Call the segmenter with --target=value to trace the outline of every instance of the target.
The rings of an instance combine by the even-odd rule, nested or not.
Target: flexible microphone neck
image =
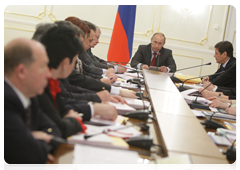
[[[173,77],[176,72],[178,71],[185,70],[193,68],[207,65],[211,65],[211,62],[205,64],[199,65],[194,66],[181,69],[175,71],[171,77]]]
[[[194,102],[197,103],[197,99],[202,92],[211,85],[213,84],[211,82],[209,85],[204,88],[204,89],[200,91],[196,97]]]
[[[139,71],[137,69],[129,67],[124,66],[117,64],[115,65],[117,66],[129,69],[130,70],[136,71],[138,74]]]
[[[225,71],[221,71],[221,72],[213,74],[201,76],[191,78],[184,80],[184,82],[182,83],[182,87],[183,86],[185,82],[192,79],[201,78],[208,76],[217,75],[223,74]]]
[[[225,72],[226,74],[226,71],[221,71],[223,72],[213,74],[216,75],[222,74],[222,75],[216,78],[216,79],[204,88],[202,88],[204,89],[200,91],[197,96],[194,102],[197,103],[197,99],[201,93],[211,85],[215,83],[213,82],[216,82],[217,79],[218,81],[219,77],[220,79],[223,74],[224,75]]]

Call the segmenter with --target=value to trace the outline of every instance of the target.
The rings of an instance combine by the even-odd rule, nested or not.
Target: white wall
[[[133,49],[132,56],[135,52],[140,44],[148,44],[153,33],[157,31],[163,32],[167,39],[165,47],[173,50],[173,53],[178,69],[195,65],[212,62],[212,65],[194,69],[183,71],[181,73],[194,76],[203,75],[214,73],[218,65],[213,57],[214,53],[214,45],[225,37],[229,35],[232,37],[236,37],[236,12],[235,8],[224,5],[202,6],[169,6],[165,5],[161,6],[147,5],[138,5],[136,15]],[[53,22],[56,20],[63,20],[70,16],[75,16],[81,19],[89,21],[97,25],[101,28],[102,33],[99,44],[92,50],[94,54],[101,58],[106,59],[112,31],[118,6],[116,5],[62,5],[47,5],[15,6],[11,5],[6,7],[4,11],[4,45],[16,37],[22,37],[31,38],[35,29],[36,24],[43,22]],[[225,28],[226,19],[232,21],[227,23],[232,25]],[[228,41],[234,41],[234,39],[232,38]],[[236,42],[232,42],[235,46]]]

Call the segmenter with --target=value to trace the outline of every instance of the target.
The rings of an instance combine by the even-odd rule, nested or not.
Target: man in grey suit
[[[140,69],[149,69],[149,67],[157,67],[157,69],[161,72],[175,72],[176,70],[176,65],[172,55],[172,50],[163,47],[165,44],[166,39],[163,33],[158,32],[153,35],[151,39],[151,43],[147,45],[140,45],[137,51],[131,61],[131,67],[132,67]]]

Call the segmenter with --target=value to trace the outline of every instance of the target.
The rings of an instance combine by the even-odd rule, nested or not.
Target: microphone
[[[213,120],[212,119],[213,115],[217,112],[215,112],[210,116],[209,120],[208,118],[206,118],[205,123],[205,127],[208,128],[214,129],[221,128],[225,128],[226,129],[224,126],[217,122]]]
[[[213,74],[201,76],[191,78],[187,79],[185,79],[182,83],[182,85],[178,88],[180,92],[186,90],[190,88],[184,87],[183,87],[185,82],[192,79],[201,78],[208,76],[215,75],[219,75],[225,72],[226,71],[221,71],[221,72]]]
[[[183,83],[183,81],[182,81],[176,77],[174,77],[174,74],[178,71],[185,70],[198,67],[207,65],[211,65],[211,62],[205,64],[199,65],[194,66],[181,69],[175,71],[170,78],[171,78],[172,81],[176,83]]]
[[[225,153],[228,160],[236,160],[236,146],[235,148],[234,143],[236,142],[236,138],[230,147],[229,145],[227,152]]]
[[[85,140],[91,137],[102,134],[118,130],[125,129],[129,127],[136,126],[138,126],[142,129],[140,130],[147,131],[149,128],[146,124],[141,122],[142,123],[138,123],[122,127],[115,129],[106,129],[101,132],[90,135],[84,135],[84,138]]]
[[[178,71],[184,70],[197,67],[208,65],[211,65],[211,62],[205,64],[199,65],[194,66],[181,69],[176,70],[174,73]],[[174,74],[173,73],[173,75],[174,75]]]
[[[215,75],[222,74],[219,76],[214,80],[207,86],[201,90],[196,97],[196,99],[190,104],[189,105],[191,109],[197,108],[202,109],[209,110],[209,107],[204,106],[203,107],[201,103],[197,102],[197,99],[202,92],[206,89],[212,84],[213,84],[218,80],[225,74],[235,66],[236,66],[236,63],[234,64],[226,71],[221,71],[223,72],[212,74]]]

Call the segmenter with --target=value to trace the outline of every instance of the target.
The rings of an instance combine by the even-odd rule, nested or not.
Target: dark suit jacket
[[[151,62],[152,53],[151,50],[151,43],[147,45],[140,45],[137,51],[131,61],[131,67],[137,68],[137,65],[140,63],[145,64],[149,66],[150,66]],[[172,54],[172,50],[162,47],[162,48],[159,53],[160,53],[160,56],[157,57],[156,60],[155,66],[162,67],[160,66],[165,66],[170,68],[170,72],[175,72],[176,70],[176,66],[175,61],[173,58]]]
[[[111,65],[107,65],[107,62],[103,63],[99,62],[104,60],[98,60],[100,59],[93,55],[93,53],[91,52],[91,48],[86,51],[88,54],[89,54],[91,62],[95,65],[94,66],[105,69],[112,68],[113,68],[115,67]]]
[[[89,55],[86,51],[85,52],[78,56],[78,58],[82,61],[83,73],[86,75],[88,75],[94,78],[100,79],[103,77],[101,76],[103,73],[102,68],[96,67],[93,63],[90,56]]]
[[[235,99],[236,99],[236,87],[234,88],[226,87],[218,86],[217,90],[215,91],[220,92],[221,92],[225,95],[229,96],[229,98],[230,100]]]
[[[40,106],[46,115],[57,124],[62,133],[63,138],[66,138],[83,130],[82,129],[82,128],[78,121],[75,118],[71,117],[64,118],[64,117],[68,112],[71,108],[72,107],[66,107],[59,94],[57,94],[56,99],[56,108],[55,108],[52,97],[50,93],[49,87],[47,86],[43,94],[38,96]],[[81,113],[82,113],[89,116],[90,112],[90,106],[85,103],[81,108],[82,109]]]
[[[110,93],[111,87],[111,86],[107,84],[93,78],[88,76],[86,76],[83,74],[78,73],[76,70],[73,70],[73,71],[68,78],[70,84],[81,87],[85,88],[89,90],[92,90],[97,92],[103,90],[108,90]]]
[[[16,94],[10,86],[4,81],[4,158],[7,163],[20,164],[32,164],[30,163],[39,164],[46,163],[47,159],[47,155],[49,151],[49,144],[42,140],[37,140],[32,136],[31,131],[43,131],[54,136],[58,136],[61,137],[61,133],[57,126],[39,109],[37,99],[32,97],[31,102],[31,122],[29,127],[26,126],[26,122],[27,120],[26,115],[27,111],[24,108],[20,100]],[[52,130],[51,132],[47,132],[50,127]]]
[[[223,71],[225,71],[226,72],[218,76],[213,75],[209,77],[210,83],[211,81],[214,85],[228,87],[232,87],[232,88],[236,87],[236,65],[232,65],[237,62],[235,57],[231,57],[226,66],[224,70]],[[221,63],[220,68],[214,73],[218,73],[222,71],[222,66],[222,64]]]
[[[92,56],[94,56],[95,60],[96,60],[101,63],[104,64],[105,64],[108,62],[92,54],[94,53],[91,52],[91,48],[86,51]],[[110,68],[114,68],[114,66],[113,65],[109,65]]]
[[[78,100],[83,100],[97,102],[101,102],[100,98],[98,96],[95,91],[89,90],[88,90],[84,88],[77,86],[71,85],[68,80],[68,78],[64,79],[59,79],[60,85],[59,87],[61,88],[60,96],[61,96],[65,98],[70,98],[80,101]]]

